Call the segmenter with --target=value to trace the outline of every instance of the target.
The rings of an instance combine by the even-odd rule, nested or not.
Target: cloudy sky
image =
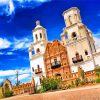
[[[9,79],[14,83],[15,83],[14,79],[16,79],[15,73],[16,75],[16,70],[18,70],[20,75],[19,74],[19,79],[21,82],[25,82],[31,80],[30,69],[29,59],[28,54],[28,50],[29,44],[33,42],[32,31],[33,28],[34,30],[36,20],[40,20],[41,21],[41,25],[45,27],[47,30],[48,40],[51,41],[55,39],[59,39],[60,41],[60,35],[62,31],[63,27],[65,27],[65,25],[64,20],[62,15],[63,11],[68,9],[71,7],[77,7],[80,9],[81,13],[82,20],[85,25],[93,32],[94,40],[95,38],[96,45],[100,44],[100,5],[99,7],[100,1],[98,0],[0,0],[0,82],[5,81],[3,80],[7,78]],[[51,36],[52,34],[52,38]],[[27,81],[26,79],[27,77]]]

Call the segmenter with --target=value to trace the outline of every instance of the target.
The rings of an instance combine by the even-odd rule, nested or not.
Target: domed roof
[[[38,19],[36,22],[36,27],[34,29],[40,28],[44,28],[40,25],[40,21]]]

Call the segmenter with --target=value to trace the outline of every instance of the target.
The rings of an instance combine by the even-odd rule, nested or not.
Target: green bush
[[[100,66],[98,65],[97,65],[94,70],[95,70],[97,76],[100,77]]]
[[[9,97],[13,96],[13,92],[12,91],[8,91],[4,93],[4,97]]]
[[[96,78],[96,83],[100,83],[100,78],[98,78],[97,80]]]
[[[75,81],[75,85],[78,86],[80,85],[81,81],[78,77]]]
[[[67,89],[70,89],[71,88],[71,84],[69,84],[68,86],[67,84]]]
[[[41,91],[44,92],[50,90],[54,90],[58,89],[58,88],[60,84],[60,80],[55,78],[52,78],[50,79],[47,78],[43,80],[41,84]]]

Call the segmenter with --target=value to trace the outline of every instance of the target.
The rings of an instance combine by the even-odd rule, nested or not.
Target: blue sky
[[[29,59],[28,54],[28,50],[29,44],[33,42],[32,31],[33,28],[34,30],[36,20],[40,20],[41,21],[41,25],[45,27],[47,30],[48,40],[51,41],[55,39],[59,39],[60,41],[60,35],[62,31],[65,26],[64,20],[62,14],[63,12],[71,7],[78,7],[80,10],[81,15],[83,23],[93,32],[93,35],[96,42],[96,45],[100,44],[100,5],[99,7],[100,1],[98,0],[0,0],[0,81],[1,83],[4,79],[8,78],[14,83],[15,83],[14,79],[16,78],[15,73],[16,70],[19,70],[19,79],[21,82],[25,82],[31,80],[30,69]]]

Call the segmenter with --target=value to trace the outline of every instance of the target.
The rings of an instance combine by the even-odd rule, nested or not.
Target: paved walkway
[[[57,91],[55,92],[44,93],[38,94],[28,95],[28,94],[16,96],[4,99],[2,100],[100,100],[100,85],[96,85],[92,86],[88,86],[80,88],[76,88],[68,90]]]

